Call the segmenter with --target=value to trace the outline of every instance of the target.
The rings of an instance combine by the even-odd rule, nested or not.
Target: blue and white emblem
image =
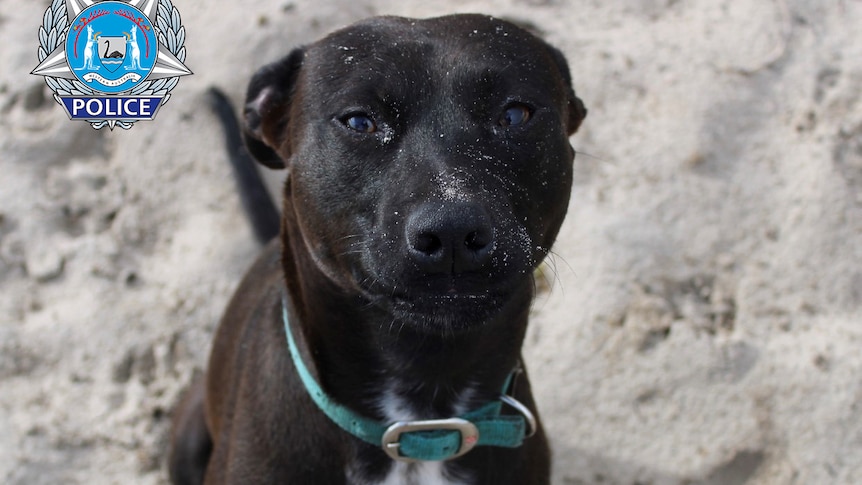
[[[55,0],[43,16],[43,23],[39,30],[39,64],[31,73],[44,76],[57,102],[63,105],[71,119],[86,120],[96,129],[118,126],[128,130],[137,120],[151,120],[161,106],[167,102],[180,77],[193,74],[183,63],[186,53],[184,45],[185,30],[180,21],[179,13],[169,0],[102,0]]]

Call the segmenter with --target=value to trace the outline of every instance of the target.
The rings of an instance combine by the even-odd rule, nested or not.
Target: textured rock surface
[[[164,455],[170,409],[194,370],[204,365],[214,325],[234,285],[257,251],[239,207],[214,121],[201,104],[205,88],[217,83],[239,101],[252,70],[295,46],[363,16],[385,13],[425,17],[456,11],[483,11],[531,23],[568,56],[578,91],[591,113],[573,143],[580,153],[569,217],[543,276],[552,289],[538,298],[525,352],[555,451],[555,484],[862,484],[862,169],[862,40],[862,2],[836,1],[615,2],[554,0],[355,2],[270,1],[248,6],[205,7],[201,0],[177,1],[187,30],[188,64],[196,75],[183,79],[155,122],[141,122],[130,131],[98,132],[81,123],[70,123],[41,79],[28,74],[36,64],[37,31],[46,3],[0,0],[0,217],[0,482],[12,485],[68,483],[165,483]]]

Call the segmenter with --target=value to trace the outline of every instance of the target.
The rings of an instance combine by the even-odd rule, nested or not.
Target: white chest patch
[[[408,463],[398,462],[391,468],[389,473],[383,481],[379,482],[379,485],[467,485],[467,483],[459,480],[454,480],[446,476],[444,472],[444,462],[432,462]]]
[[[366,484],[370,485],[471,485],[472,481],[467,478],[445,462],[420,462],[414,463],[394,462],[388,473],[382,481]],[[408,421],[426,418],[418,416],[408,403],[398,395],[393,384],[384,391],[379,405],[384,414],[390,422],[399,421]],[[457,416],[466,412],[469,401],[475,394],[474,388],[466,388],[453,405],[453,416]]]

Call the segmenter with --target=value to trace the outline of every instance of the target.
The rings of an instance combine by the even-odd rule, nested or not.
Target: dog
[[[575,153],[569,142],[587,113],[573,89],[568,66],[563,54],[516,24],[483,15],[455,15],[421,20],[391,17],[370,18],[335,32],[257,71],[248,86],[242,131],[248,153],[267,167],[287,169],[279,237],[268,244],[238,287],[217,330],[206,375],[193,383],[175,412],[168,471],[176,484],[542,484],[550,481],[550,452],[519,357],[535,287],[533,273],[551,249],[568,207]]]

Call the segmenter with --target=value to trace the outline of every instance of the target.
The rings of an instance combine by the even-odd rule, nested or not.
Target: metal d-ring
[[[533,413],[524,405],[512,397],[504,394],[499,397],[501,401],[520,413],[526,420],[529,428],[528,432],[525,436],[526,439],[536,434],[538,428],[536,419]]]

